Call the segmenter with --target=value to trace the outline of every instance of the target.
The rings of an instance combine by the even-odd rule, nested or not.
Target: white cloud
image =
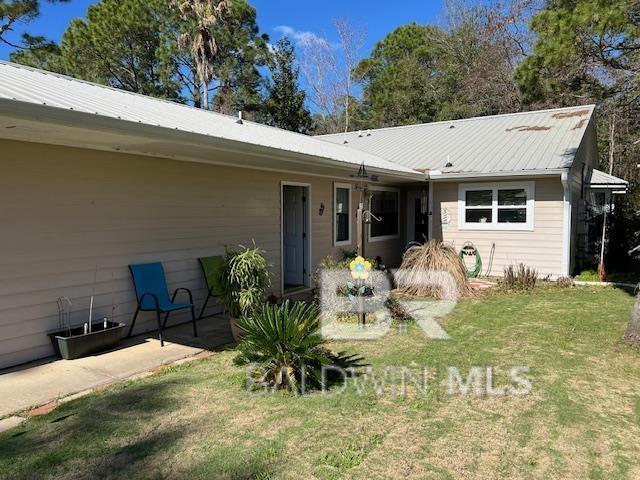
[[[292,27],[285,25],[275,26],[274,30],[282,35],[290,38],[295,43],[301,46],[307,46],[305,47],[316,45],[328,46],[329,44],[327,40],[321,36],[309,31],[300,31],[296,30]]]

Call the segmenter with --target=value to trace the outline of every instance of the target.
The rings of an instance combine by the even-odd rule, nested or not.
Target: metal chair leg
[[[197,327],[196,326],[196,322],[195,309],[193,305],[191,307],[192,319],[194,334],[195,337],[198,337]]]
[[[136,310],[127,336],[130,337],[131,337],[132,332],[138,315],[140,310],[139,307]]]
[[[166,327],[167,321],[169,317],[169,314],[172,312],[167,312],[165,316],[164,322],[162,326],[163,331]]]
[[[158,327],[158,334],[161,345],[161,347],[164,347],[164,343],[162,333],[163,328],[162,327],[160,310],[156,310],[156,314]]]
[[[198,315],[198,320],[202,319],[203,316],[207,306],[208,302],[212,295],[211,294],[211,290],[210,290],[208,295],[203,306],[199,316]]]

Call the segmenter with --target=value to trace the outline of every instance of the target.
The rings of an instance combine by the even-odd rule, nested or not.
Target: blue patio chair
[[[194,336],[198,336],[196,324],[196,319],[192,294],[190,290],[186,288],[177,288],[170,300],[164,270],[161,263],[149,263],[145,264],[128,265],[133,279],[137,302],[137,307],[128,335],[131,336],[137,317],[140,311],[155,311],[158,325],[158,335],[162,347],[164,345],[162,334],[167,322],[170,313],[176,311],[190,308],[193,324]],[[175,300],[179,291],[186,291],[190,299],[188,303],[176,303]],[[161,314],[165,313],[164,323],[161,323]]]

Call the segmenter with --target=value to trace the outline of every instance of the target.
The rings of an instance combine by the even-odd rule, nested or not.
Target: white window
[[[399,238],[399,191],[395,189],[382,187],[372,187],[370,193],[370,210],[373,216],[369,225],[369,242],[381,241]]]
[[[334,183],[334,245],[350,245],[351,243],[351,184],[338,183]]]
[[[533,230],[534,222],[534,182],[466,184],[459,184],[459,228],[469,230]]]

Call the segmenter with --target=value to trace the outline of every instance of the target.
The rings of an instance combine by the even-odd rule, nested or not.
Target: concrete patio
[[[198,322],[199,337],[194,339],[191,323],[166,328],[165,333],[165,345],[162,349],[154,331],[149,333],[122,340],[116,349],[79,359],[71,360],[47,359],[0,371],[0,418],[76,394],[82,393],[151,371],[161,366],[169,364],[217,349],[233,341],[228,321],[225,317],[209,317]]]

